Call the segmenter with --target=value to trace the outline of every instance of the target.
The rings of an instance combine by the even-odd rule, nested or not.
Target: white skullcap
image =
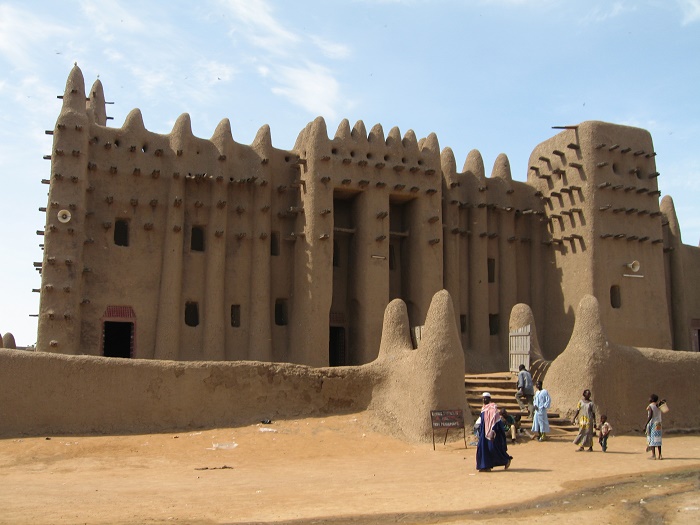
[[[482,397],[489,397],[490,399],[491,395],[489,392],[484,392],[482,395]]]

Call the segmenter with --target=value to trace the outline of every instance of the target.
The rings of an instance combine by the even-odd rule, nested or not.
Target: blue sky
[[[270,124],[274,146],[291,149],[300,130],[318,115],[325,117],[331,137],[342,119],[363,120],[368,129],[380,122],[386,131],[397,125],[403,134],[411,128],[420,139],[435,131],[442,147],[452,147],[460,167],[471,148],[480,150],[489,171],[500,152],[509,156],[514,179],[525,180],[529,153],[537,144],[555,133],[552,126],[599,120],[643,127],[653,133],[661,194],[673,196],[685,244],[697,245],[700,238],[700,119],[700,0],[344,0],[246,0],[154,1],[0,1],[0,172],[5,219],[1,221],[0,332],[12,332],[21,346],[36,342],[36,319],[28,316],[38,312],[39,275],[31,263],[43,259],[35,231],[43,229],[47,187],[39,182],[49,176],[50,164],[41,157],[51,152],[51,138],[43,132],[54,127],[66,78],[74,62],[82,68],[88,88],[98,76],[103,84],[113,127],[120,127],[131,108],[141,108],[147,129],[167,134],[180,113],[190,113],[195,135],[210,138],[219,120],[230,118],[235,141],[249,145],[261,125]]]

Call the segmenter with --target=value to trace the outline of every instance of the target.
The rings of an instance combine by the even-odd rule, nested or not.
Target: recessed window
[[[241,309],[240,305],[236,304],[231,304],[231,327],[241,327]]]
[[[188,326],[194,327],[198,326],[199,322],[198,302],[186,302],[185,307],[185,324]]]
[[[467,316],[463,314],[461,315],[460,316],[460,329],[461,333],[466,333],[467,329]]]
[[[196,251],[203,252],[205,247],[204,234],[204,228],[201,226],[192,226],[191,233],[191,242],[190,247],[191,251]]]
[[[489,314],[489,327],[490,335],[498,335],[499,331],[499,315],[497,314]]]
[[[272,231],[270,239],[270,252],[271,256],[279,256],[280,252],[280,232]]]
[[[487,258],[488,276],[488,281],[489,283],[493,283],[495,282],[496,274],[496,263],[495,259],[491,258]]]
[[[129,246],[129,230],[128,221],[124,219],[115,219],[114,236],[114,241],[115,245],[122,246]]]
[[[287,299],[277,299],[275,303],[275,324],[279,326],[286,326],[288,323],[288,304]]]
[[[610,289],[610,301],[613,308],[617,309],[621,307],[621,298],[620,289],[619,285],[613,285]]]

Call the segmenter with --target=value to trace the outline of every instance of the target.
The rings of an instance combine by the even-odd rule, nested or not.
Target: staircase
[[[521,428],[529,433],[532,423],[531,418],[526,414],[521,412],[514,396],[516,391],[517,376],[509,372],[500,372],[487,374],[465,374],[465,389],[467,402],[473,415],[476,419],[481,412],[483,392],[490,392],[492,401],[500,408],[504,408],[513,416],[521,415]],[[574,435],[578,432],[578,428],[565,418],[561,418],[559,414],[549,411],[548,416],[551,430],[551,434],[565,436]]]

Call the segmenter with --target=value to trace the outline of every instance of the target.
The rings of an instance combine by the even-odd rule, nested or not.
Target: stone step
[[[519,415],[521,428],[529,432],[532,425],[532,419],[526,414],[521,414],[519,406],[514,397],[517,383],[515,375],[508,372],[500,372],[484,374],[465,374],[465,395],[470,409],[475,418],[480,414],[482,403],[482,393],[488,391],[491,395],[492,400],[501,408],[505,408],[513,416]],[[559,413],[548,413],[548,418],[552,432],[562,435],[575,434],[579,430],[567,419],[561,418]]]

